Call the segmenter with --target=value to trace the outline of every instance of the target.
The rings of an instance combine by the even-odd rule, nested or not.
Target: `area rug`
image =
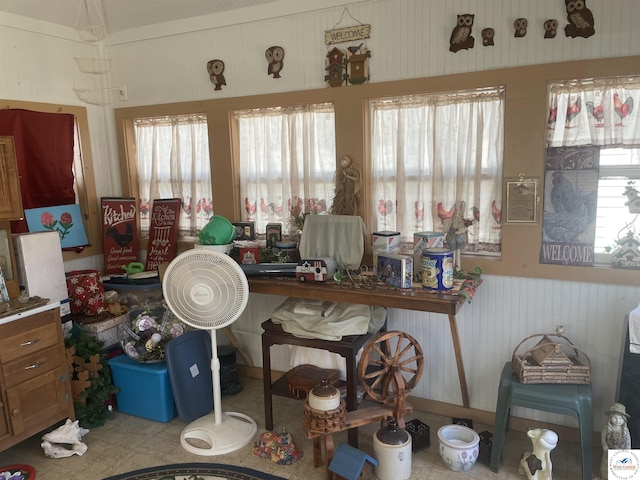
[[[184,463],[148,468],[134,471],[109,477],[102,480],[286,480],[281,477],[272,475],[247,468],[230,465],[206,463]]]

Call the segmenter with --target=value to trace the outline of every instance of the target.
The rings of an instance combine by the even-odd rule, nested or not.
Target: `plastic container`
[[[118,299],[120,303],[130,308],[141,305],[159,302],[163,300],[162,285],[159,281],[155,280],[151,282],[142,280],[136,283],[132,283],[126,280],[116,280],[112,279],[103,281],[105,291],[116,291],[118,295]]]
[[[160,363],[146,364],[137,362],[122,354],[107,360],[112,372],[113,384],[121,390],[116,394],[118,410],[124,413],[148,419],[166,423],[172,420],[176,414],[175,404],[168,374],[166,363]]]
[[[184,421],[190,422],[207,414],[213,410],[213,393],[211,363],[211,338],[208,331],[200,330],[193,330],[186,333],[167,344],[166,351],[166,361],[168,372],[178,416]]]

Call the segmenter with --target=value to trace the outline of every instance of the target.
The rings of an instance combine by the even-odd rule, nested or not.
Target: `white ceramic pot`
[[[476,462],[479,452],[479,436],[473,429],[460,425],[445,425],[438,430],[437,434],[439,442],[439,452],[442,459],[446,466],[453,471],[464,472],[470,470]]]
[[[320,384],[309,391],[308,398],[309,406],[313,409],[323,411],[330,411],[339,408],[341,399],[339,390],[335,386],[331,385],[327,379],[323,379]]]

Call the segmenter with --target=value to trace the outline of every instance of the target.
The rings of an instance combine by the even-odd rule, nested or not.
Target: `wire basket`
[[[76,28],[78,32],[81,39],[85,42],[99,42],[103,40],[107,37],[106,29],[104,25],[88,25],[86,26],[80,26]]]
[[[101,106],[109,105],[113,103],[120,90],[119,88],[110,88],[88,89],[83,89],[73,88],[74,91],[79,99],[84,102],[89,104]]]
[[[107,73],[110,71],[112,59],[110,58],[102,58],[80,57],[76,57],[75,60],[78,67],[80,71],[84,73],[97,74]]]

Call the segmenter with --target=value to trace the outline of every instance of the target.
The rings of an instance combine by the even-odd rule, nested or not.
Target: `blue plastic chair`
[[[512,405],[517,406],[577,417],[579,425],[582,462],[582,480],[592,480],[592,428],[593,424],[592,403],[592,385],[582,384],[521,384],[512,370],[512,362],[507,362],[502,371],[499,386],[492,446],[490,467],[492,471],[497,472],[500,466],[506,431]]]

